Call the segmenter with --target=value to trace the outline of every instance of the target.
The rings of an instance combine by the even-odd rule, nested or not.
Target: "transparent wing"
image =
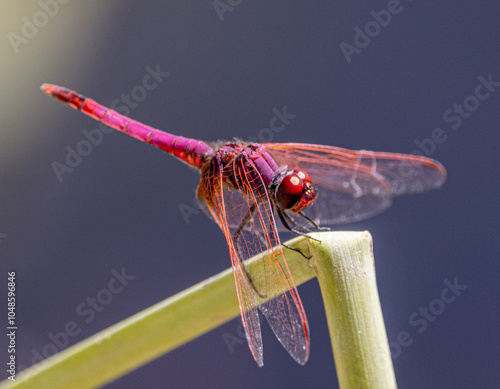
[[[222,166],[214,161],[208,170],[202,173],[200,184],[198,188],[198,198],[203,201],[203,208],[218,225],[222,230],[225,236],[229,249],[236,290],[242,321],[250,350],[255,360],[259,366],[263,366],[263,348],[259,318],[257,307],[258,301],[255,295],[252,291],[252,287],[245,272],[242,261],[238,254],[238,250],[233,239],[228,220],[228,211],[226,203],[224,200],[224,188]]]
[[[317,223],[327,225],[352,222],[364,219],[380,213],[391,205],[393,195],[412,194],[438,188],[446,181],[446,171],[440,163],[429,158],[413,155],[367,151],[355,151],[336,147],[307,144],[296,144],[292,143],[282,144],[263,144],[280,166],[286,166],[290,169],[300,168],[308,172],[318,190],[318,196],[313,205],[304,212]]]
[[[303,364],[307,361],[310,349],[307,319],[301,301],[286,263],[283,258],[283,265],[277,258],[283,254],[274,219],[273,212],[266,189],[260,175],[250,159],[242,156],[218,175],[208,172],[203,174],[201,185],[206,188],[213,187],[209,192],[213,193],[213,206],[207,201],[208,208],[211,212],[214,219],[218,220],[228,243],[242,319],[246,332],[249,346],[258,365],[263,366],[263,354],[261,333],[256,307],[260,308],[281,344],[298,363]],[[266,253],[266,257],[257,272],[255,279],[251,279],[244,266],[245,260],[261,252]],[[278,290],[277,297],[265,302],[268,297],[275,295]],[[272,247],[280,247],[279,252],[275,253]],[[226,183],[237,183],[238,189]],[[206,199],[206,193],[201,192],[201,196]]]

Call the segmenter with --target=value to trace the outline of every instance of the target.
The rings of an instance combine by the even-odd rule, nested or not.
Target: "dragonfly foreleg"
[[[296,227],[296,223],[284,211],[278,209],[277,212],[280,219],[284,227],[288,229],[290,231],[298,235],[306,237],[309,239],[312,239],[318,241],[320,240],[313,238],[306,234],[290,226],[290,224],[292,224]],[[301,254],[304,258],[309,259],[313,258],[310,256],[306,256],[300,249],[294,248],[285,244],[282,243],[282,246],[286,248],[297,252]]]
[[[285,228],[294,233],[297,235],[304,236],[310,239],[311,239],[315,240],[319,242],[319,240],[315,238],[310,237],[310,236],[303,232],[298,230],[297,228],[301,228],[305,230],[307,232],[311,232],[311,231],[301,226],[297,225],[293,219],[286,213],[286,211],[278,209],[277,212],[280,219],[280,220]]]
[[[288,224],[289,226],[284,225],[288,229],[293,232],[297,231],[303,234],[308,233],[313,231],[310,228],[303,226],[297,223],[296,222],[292,216],[288,214],[286,210],[281,210],[282,213]],[[291,230],[287,227],[291,226]]]
[[[330,231],[330,228],[328,227],[322,227],[317,224],[311,219],[301,211],[297,213],[304,218],[314,226],[317,230],[322,231]]]

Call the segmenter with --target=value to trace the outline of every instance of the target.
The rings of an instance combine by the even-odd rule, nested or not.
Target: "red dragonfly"
[[[394,195],[417,193],[441,187],[446,178],[446,170],[439,162],[421,156],[369,151],[354,151],[336,147],[308,144],[282,143],[247,143],[236,139],[231,142],[207,143],[170,134],[135,121],[80,94],[60,86],[44,84],[41,89],[64,104],[78,110],[115,129],[176,156],[184,162],[200,170],[201,177],[196,196],[204,210],[222,229],[228,244],[241,315],[251,353],[259,366],[263,366],[263,349],[258,308],[266,318],[277,338],[292,357],[301,365],[307,362],[310,350],[309,328],[305,312],[286,262],[282,266],[277,259],[283,252],[278,231],[289,231],[302,235],[323,225],[352,222],[370,217],[388,208]],[[258,273],[262,278],[257,289],[245,267],[245,260],[261,252],[268,254]],[[281,294],[266,302],[265,296],[277,286]]]

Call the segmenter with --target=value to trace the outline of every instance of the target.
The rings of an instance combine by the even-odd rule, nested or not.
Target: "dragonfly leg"
[[[290,250],[297,252],[303,256],[304,258],[308,259],[308,260],[312,258],[312,256],[308,256],[304,254],[301,250],[287,245],[286,244],[282,244],[282,246]]]
[[[290,231],[298,235],[306,237],[309,239],[311,239],[315,240],[319,242],[319,240],[315,238],[313,238],[298,230],[290,226],[290,224],[296,225],[292,218],[284,212],[278,209],[277,212],[280,219],[284,227],[288,229]],[[285,244],[281,245],[286,248],[297,252],[301,254],[304,258],[309,259],[313,258],[310,256],[306,256],[300,249],[294,248]]]
[[[330,231],[330,228],[328,227],[322,227],[317,224],[311,219],[301,211],[297,213],[304,218],[312,224],[317,230],[322,231]]]
[[[305,233],[298,230],[297,227],[299,228],[303,228],[306,232],[311,232],[308,229],[298,226],[293,220],[285,211],[278,209],[277,212],[280,219],[284,227],[297,235],[303,236],[317,241],[319,242],[319,240],[315,238],[313,238],[309,236]]]
[[[295,230],[300,232],[304,234],[311,232],[312,232],[312,230],[304,226],[300,225],[295,221],[293,217],[286,212],[286,210],[282,210],[283,217],[285,218],[288,224],[292,228],[291,231],[295,232]],[[287,226],[284,227],[288,228]]]
[[[300,249],[294,248],[290,246],[283,243],[281,245],[286,248],[293,251],[300,253],[303,257],[307,259],[311,259],[313,257],[311,256],[306,256]],[[263,245],[266,245],[265,240],[259,232],[257,231],[252,227],[251,227],[253,231],[260,240]],[[291,223],[295,224],[293,220],[285,212],[285,217],[288,217],[291,221]],[[307,236],[309,239],[310,237],[306,235],[303,236]],[[258,295],[262,297],[264,296],[259,295],[261,294]],[[314,239],[315,238],[310,238],[312,239]]]
[[[261,236],[253,228],[250,224],[251,217],[257,206],[255,202],[250,208],[246,216],[245,216],[235,232],[233,239],[234,244],[238,251],[238,254],[242,264],[243,269],[248,280],[253,289],[257,294],[261,298],[265,300],[266,296],[261,294],[256,288],[252,280],[251,276],[246,267],[242,259],[243,257],[238,244],[238,240],[244,227],[247,225],[252,229],[261,242],[261,243],[265,244],[265,242]]]

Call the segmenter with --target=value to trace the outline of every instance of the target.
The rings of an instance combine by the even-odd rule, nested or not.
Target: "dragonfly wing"
[[[226,184],[220,185],[215,195],[215,209],[229,246],[242,318],[251,350],[258,364],[262,366],[262,340],[255,307],[259,307],[282,345],[297,362],[303,364],[308,360],[310,346],[307,319],[297,290],[284,258],[267,190],[257,169],[250,158],[243,155],[222,171],[222,182],[238,182],[238,189]],[[263,263],[256,271],[252,271],[253,278],[247,273],[244,262],[249,258],[262,252],[266,253]],[[272,247],[278,247],[275,253]],[[277,260],[281,255],[282,261]],[[251,312],[250,318],[247,312]]]
[[[307,144],[263,144],[280,166],[286,166],[290,169],[300,168],[308,172],[318,190],[318,196],[313,206],[305,210],[306,214],[320,224],[335,224],[352,222],[364,219],[380,213],[391,205],[393,195],[418,193],[440,187],[446,179],[446,172],[443,166],[434,160],[422,156],[366,151],[355,151],[336,147]]]
[[[298,294],[296,288],[291,292],[289,291],[279,296],[260,305],[259,308],[266,318],[276,337],[287,351],[299,364],[304,365],[308,360],[310,351],[309,330],[307,320]],[[299,303],[301,310],[298,310]]]
[[[211,166],[211,171],[202,174],[197,196],[201,199],[205,199],[203,208],[220,227],[225,235],[229,249],[237,296],[243,325],[250,350],[255,360],[259,366],[263,366],[263,348],[259,317],[257,308],[258,302],[248,278],[234,242],[230,225],[231,214],[229,214],[228,206],[231,207],[231,201],[227,204],[225,198],[229,196],[224,188],[223,179],[222,164]]]
[[[264,263],[259,270],[258,275],[259,282],[254,284],[255,288],[253,292],[260,297],[277,296],[261,303],[259,307],[266,318],[277,338],[292,357],[300,364],[305,364],[309,356],[310,345],[307,319],[298,293],[284,257],[273,214],[273,210],[268,193],[261,176],[250,158],[244,157],[236,163],[235,173],[241,188],[238,192],[240,199],[233,197],[230,202],[237,207],[243,206],[247,213],[254,206],[253,216],[249,219],[249,228],[241,232],[245,237],[238,240],[237,244],[240,255],[244,260],[260,252],[266,253]],[[278,261],[280,256],[283,261]],[[277,251],[272,249],[278,247]]]

